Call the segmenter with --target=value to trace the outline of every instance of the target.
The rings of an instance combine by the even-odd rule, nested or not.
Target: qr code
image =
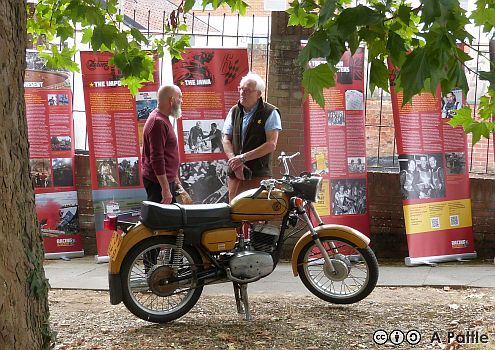
[[[440,219],[438,217],[434,217],[432,218],[431,219],[431,227],[435,229],[440,228]]]
[[[459,226],[459,215],[451,215],[450,218],[450,226]]]

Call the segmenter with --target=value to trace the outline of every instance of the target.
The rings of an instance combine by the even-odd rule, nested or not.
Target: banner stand
[[[455,254],[451,255],[433,256],[413,258],[407,257],[405,259],[405,265],[410,267],[414,266],[425,265],[429,265],[437,263],[446,262],[477,259],[477,253],[475,252],[473,253]]]
[[[95,255],[95,263],[99,264],[102,263],[108,263],[110,259],[109,260],[109,256],[103,256]]]
[[[82,251],[59,252],[55,253],[45,253],[44,258],[48,260],[53,260],[67,258],[75,258],[84,257],[84,250],[80,250]]]

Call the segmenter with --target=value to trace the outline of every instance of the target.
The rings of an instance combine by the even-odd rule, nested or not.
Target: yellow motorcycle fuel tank
[[[232,221],[254,221],[282,219],[289,209],[289,198],[284,192],[278,189],[274,189],[270,194],[270,199],[268,199],[268,192],[266,191],[261,192],[254,200],[251,196],[259,189],[255,188],[241,193],[234,198],[231,202],[231,215]]]

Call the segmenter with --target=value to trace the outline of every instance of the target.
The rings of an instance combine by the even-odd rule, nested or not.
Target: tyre
[[[144,240],[131,249],[124,259],[121,270],[123,297],[124,304],[134,315],[149,322],[164,323],[172,321],[185,315],[196,303],[201,295],[203,287],[198,285],[197,274],[202,268],[202,261],[196,250],[189,246],[183,246],[181,259],[177,271],[177,279],[173,279],[173,269],[172,264],[174,253],[176,249],[175,237],[157,236]]]
[[[348,304],[357,302],[363,299],[370,294],[375,287],[378,279],[378,262],[372,250],[368,247],[361,249],[357,247],[352,243],[344,239],[333,237],[325,237],[320,239],[332,262],[336,272],[332,272],[329,268],[324,265],[324,259],[319,249],[312,240],[304,247],[297,258],[297,267],[300,278],[309,291],[321,299],[336,304]]]

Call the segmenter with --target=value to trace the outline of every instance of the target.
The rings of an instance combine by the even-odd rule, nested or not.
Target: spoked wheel
[[[202,261],[196,250],[188,246],[183,246],[181,258],[175,278],[172,263],[176,248],[175,237],[158,236],[144,240],[130,250],[123,262],[121,272],[123,292],[123,301],[126,306],[133,314],[142,319],[150,322],[163,323],[172,321],[184,315],[196,304],[203,290],[203,286],[197,287],[197,273],[201,268]]]
[[[331,271],[329,267],[324,265],[324,259],[319,249],[312,241],[305,246],[301,251],[297,259],[298,269],[299,276],[306,287],[315,295],[321,299],[332,303],[341,304],[348,304],[357,302],[363,299],[370,294],[376,285],[378,278],[378,262],[372,250],[368,247],[361,249],[357,247],[352,243],[340,238],[332,237],[325,237],[320,239],[333,264],[335,271]]]

